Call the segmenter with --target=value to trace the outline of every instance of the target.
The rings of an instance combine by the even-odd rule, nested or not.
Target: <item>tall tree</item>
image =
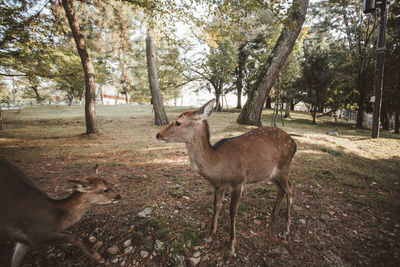
[[[290,25],[286,25],[283,28],[274,48],[267,61],[261,68],[262,68],[257,79],[255,89],[250,91],[246,102],[237,120],[238,123],[242,124],[257,125],[261,125],[261,114],[266,98],[278,75],[281,68],[284,64],[293,47],[305,21],[305,17],[309,2],[309,0],[293,0],[292,5],[289,10],[289,17]]]
[[[151,94],[152,98],[151,98],[155,116],[155,125],[166,125],[169,123],[168,118],[166,114],[160,89],[158,80],[155,54],[153,33],[151,27],[147,28],[146,39],[146,51],[148,71],[148,75]]]
[[[84,38],[80,29],[73,6],[72,0],[62,0],[62,4],[66,13],[67,18],[76,44],[77,49],[81,59],[82,65],[85,75],[86,90],[85,93],[85,109],[86,129],[86,133],[89,134],[98,133],[98,129],[96,120],[95,109],[95,96],[96,90],[95,81],[95,77],[94,69],[87,50]]]

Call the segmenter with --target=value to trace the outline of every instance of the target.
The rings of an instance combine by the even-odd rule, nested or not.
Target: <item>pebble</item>
[[[126,240],[123,244],[124,247],[129,247],[131,244],[131,239],[127,239],[129,240]]]
[[[126,265],[126,261],[125,260],[121,262],[120,266],[125,266]]]
[[[200,257],[201,253],[201,252],[198,251],[194,253],[193,256],[195,258],[196,258]]]
[[[132,253],[133,249],[133,246],[129,246],[125,248],[124,251],[124,255],[128,255],[128,254]]]
[[[299,219],[298,222],[303,225],[306,225],[306,220],[304,219]]]
[[[140,251],[140,256],[143,258],[145,258],[149,256],[149,252],[147,251],[144,250]]]
[[[89,242],[93,244],[94,243],[97,241],[96,237],[92,236],[89,237]]]
[[[178,201],[176,202],[178,209],[183,209],[183,205],[181,201]]]
[[[174,214],[178,214],[180,212],[178,210],[174,210]]]
[[[294,205],[292,207],[294,212],[300,212],[302,209],[300,206]]]
[[[118,258],[114,258],[116,259],[112,260],[113,265],[114,264],[118,263],[119,259]]]
[[[151,215],[152,211],[153,210],[149,207],[146,207],[143,211],[139,212],[138,215],[140,218],[146,218],[146,217]]]
[[[154,249],[157,251],[161,251],[164,250],[164,243],[158,240],[156,240],[154,245]]]
[[[107,252],[112,255],[116,255],[118,252],[118,248],[117,246],[113,246],[109,248],[108,247]]]
[[[103,242],[102,241],[98,241],[94,246],[93,248],[96,250],[98,250],[103,244]]]
[[[201,257],[195,258],[191,257],[189,260],[194,264],[192,265],[196,265],[200,263]]]

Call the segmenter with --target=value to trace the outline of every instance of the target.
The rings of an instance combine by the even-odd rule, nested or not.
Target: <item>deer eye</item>
[[[180,126],[182,124],[180,122],[176,121],[175,124],[176,126]]]
[[[102,192],[106,193],[110,190],[108,189],[104,189],[104,191]]]

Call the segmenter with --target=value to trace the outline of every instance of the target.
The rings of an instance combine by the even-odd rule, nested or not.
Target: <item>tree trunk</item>
[[[242,109],[241,98],[243,86],[244,70],[246,62],[246,54],[244,50],[245,44],[242,44],[239,49],[238,61],[238,65],[236,69],[236,88],[237,100],[237,104],[236,108],[238,109]]]
[[[3,128],[2,114],[1,101],[0,99],[0,130],[4,129]]]
[[[395,114],[395,116],[394,120],[395,118],[394,126],[395,124],[394,129],[394,133],[395,133],[399,134],[400,128],[400,112],[398,111],[396,111]]]
[[[304,22],[307,9],[308,8],[309,0],[293,0],[289,17],[294,24],[290,27],[284,27],[266,63],[263,67],[253,89],[252,88],[253,93],[249,92],[247,100],[237,120],[238,123],[252,125],[261,125],[261,114],[264,102],[270,91],[278,75],[281,68],[284,64],[288,56],[292,50]]]
[[[382,105],[381,107],[380,120],[382,124],[382,129],[386,131],[390,131],[391,130],[390,121],[390,115],[385,106],[386,105]]]
[[[315,107],[312,107],[311,112],[313,120],[312,123],[315,124],[316,124],[316,120],[317,106],[313,106]]]
[[[357,116],[356,127],[358,128],[362,128],[363,126],[363,115],[365,108],[365,91],[360,88],[360,93],[357,104],[358,104],[359,107],[357,111]]]
[[[293,111],[294,111],[295,103],[294,105],[293,97],[291,100],[290,106],[290,110]]]
[[[152,102],[155,116],[155,125],[165,125],[169,124],[169,122],[165,111],[159,86],[157,73],[155,56],[153,36],[152,35],[151,29],[147,28],[146,45],[146,53],[147,59],[148,75],[151,94],[152,98]]]
[[[292,101],[291,98],[287,98],[289,99],[286,101],[285,113],[284,118],[290,118],[291,105]]]
[[[85,96],[85,109],[86,129],[86,133],[89,134],[98,133],[98,131],[95,113],[95,96],[96,90],[94,74],[94,69],[87,50],[83,36],[78,23],[74,9],[73,10],[72,0],[62,0],[62,4],[66,13],[67,18],[75,41],[78,52],[80,56],[85,76],[86,89]]]
[[[271,96],[268,96],[266,100],[265,107],[267,109],[272,109],[271,102]]]

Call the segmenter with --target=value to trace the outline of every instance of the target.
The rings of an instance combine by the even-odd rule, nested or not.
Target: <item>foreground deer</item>
[[[214,100],[213,99],[197,110],[184,112],[173,122],[157,134],[157,139],[168,142],[181,142],[186,144],[190,161],[195,171],[201,175],[211,183],[215,190],[214,195],[214,215],[210,234],[206,241],[211,243],[212,237],[216,232],[218,217],[220,212],[222,199],[226,191],[231,191],[231,203],[230,208],[231,226],[230,253],[235,256],[235,244],[236,240],[235,227],[236,215],[244,184],[258,182],[270,179],[275,183],[278,189],[278,193],[272,214],[272,220],[277,214],[284,196],[287,196],[287,211],[286,230],[283,235],[285,239],[289,233],[291,221],[290,214],[290,208],[292,201],[292,186],[289,180],[289,168],[293,157],[296,151],[296,144],[288,134],[279,128],[273,127],[261,127],[236,137],[223,139],[211,146],[210,141],[210,135],[207,120],[213,109]]]
[[[101,261],[101,256],[87,247],[81,240],[74,236],[62,233],[65,229],[78,222],[88,209],[94,205],[113,203],[122,197],[110,186],[104,180],[93,177],[88,177],[83,181],[74,180],[75,187],[72,194],[66,198],[57,200],[50,198],[42,191],[16,166],[5,160],[0,160],[0,230],[5,230],[10,236],[16,240],[16,245],[12,260],[12,267],[20,266],[31,247],[51,243],[70,243],[80,248],[84,253],[97,261]]]

